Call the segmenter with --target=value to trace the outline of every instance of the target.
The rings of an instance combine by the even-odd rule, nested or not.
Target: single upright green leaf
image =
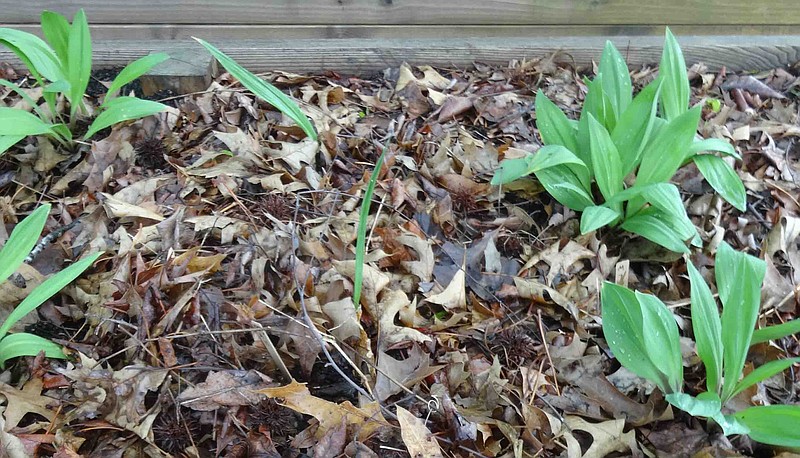
[[[663,88],[661,92],[661,105],[665,119],[669,121],[673,120],[685,113],[689,105],[690,89],[684,58],[680,46],[671,32],[667,27],[662,57],[659,68],[659,78],[663,80]]]
[[[584,189],[589,189],[591,185],[591,176],[587,165],[589,161],[587,159],[588,151],[581,151],[577,141],[577,129],[564,113],[539,90],[535,98],[536,123],[544,145],[561,145],[583,161],[582,166],[569,166],[573,173],[580,179]]]
[[[643,318],[639,303],[634,293],[628,289],[609,282],[604,282],[601,292],[603,331],[609,347],[622,365],[637,375],[655,383],[666,393],[670,392],[668,380],[651,360],[647,351],[643,333]]]
[[[696,228],[688,217],[677,187],[670,183],[661,183],[661,186],[646,185],[641,193],[641,197],[653,207],[657,209],[665,215],[664,222],[675,229],[676,233],[684,240],[694,239],[698,234]],[[627,210],[632,210],[634,206],[630,203]]]
[[[686,262],[691,285],[691,310],[692,324],[697,352],[703,362],[706,369],[707,385],[708,391],[718,394],[722,376],[723,358],[722,335],[719,311],[708,286],[703,278],[691,262]]]
[[[792,358],[782,359],[771,361],[756,368],[739,381],[733,391],[730,397],[734,397],[751,386],[782,372],[795,364],[800,363],[800,358],[796,357]]]
[[[721,321],[723,354],[723,383],[722,398],[725,402],[731,397],[741,376],[755,326],[760,306],[760,291],[766,269],[765,261],[734,250],[724,242],[719,245],[715,262],[715,273],[719,296],[723,306]]]
[[[104,103],[105,104],[112,98],[116,96],[118,91],[125,85],[142,76],[155,66],[169,59],[169,56],[165,53],[155,53],[143,57],[127,65],[117,76],[109,87]]]
[[[750,429],[749,436],[756,441],[767,444],[789,447],[800,447],[800,411],[800,406],[788,405],[772,405],[751,407],[738,412],[734,416]]]
[[[790,335],[800,333],[800,319],[796,319],[779,325],[770,326],[756,330],[753,335],[751,342],[751,345],[767,342],[771,340],[777,340]]]
[[[62,71],[66,71],[66,64],[68,61],[68,41],[70,25],[67,19],[62,15],[58,13],[49,11],[43,11],[41,15],[41,27],[45,38],[55,53],[62,66]]]
[[[24,136],[33,135],[52,134],[52,126],[31,113],[18,109],[6,107],[0,107],[0,135],[5,136]]]
[[[84,10],[80,9],[75,15],[69,31],[68,44],[67,78],[70,83],[70,92],[68,96],[71,104],[70,109],[70,118],[72,119],[83,105],[83,97],[91,76],[92,60],[92,43],[87,19]]]
[[[680,392],[683,385],[683,374],[682,357],[680,345],[680,337],[677,325],[673,316],[664,303],[655,296],[636,291],[635,295],[641,307],[645,349],[649,356],[651,362],[658,362],[658,369],[666,376],[668,384],[666,393]]]
[[[611,136],[612,140],[617,147],[623,167],[623,176],[626,176],[639,165],[645,147],[650,140],[657,113],[657,100],[660,89],[660,80],[656,80],[645,87],[633,100],[619,118]]]
[[[580,226],[581,234],[586,234],[596,230],[613,222],[622,216],[620,213],[606,206],[591,206],[584,209],[581,216]]]
[[[353,303],[357,310],[360,306],[360,301],[362,289],[363,277],[363,270],[365,262],[366,252],[366,241],[368,217],[372,201],[372,197],[383,163],[384,158],[388,145],[383,150],[377,161],[369,181],[365,190],[359,215],[359,221],[357,229],[357,238],[355,258],[355,265],[353,281]]]
[[[11,328],[23,317],[32,311],[70,283],[88,268],[102,253],[95,253],[73,264],[48,278],[38,286],[13,310],[0,327],[0,343]]]
[[[13,333],[0,340],[0,368],[5,368],[5,364],[9,359],[21,356],[34,356],[38,355],[40,351],[44,351],[46,357],[51,358],[65,359],[66,355],[62,351],[60,346],[46,339],[32,334],[24,333]]]
[[[166,106],[158,102],[140,99],[128,96],[115,98],[105,104],[105,108],[95,119],[90,126],[84,138],[88,139],[101,130],[123,121],[142,118],[166,110]]]
[[[606,129],[590,114],[589,119],[590,144],[591,160],[595,179],[602,194],[606,200],[610,199],[617,193],[623,190],[623,184],[622,167],[619,154]]]
[[[719,157],[709,154],[701,154],[693,157],[693,161],[710,185],[728,202],[742,212],[746,211],[746,191],[741,180],[732,167]]]
[[[8,277],[18,269],[35,245],[44,227],[51,208],[51,204],[43,204],[16,225],[5,244],[0,251],[0,283],[4,282]]]
[[[536,176],[547,192],[551,195],[559,202],[569,208],[576,211],[583,211],[586,207],[595,205],[591,196],[584,188],[579,178],[565,165],[560,165],[544,169],[537,171]]]
[[[632,95],[632,86],[629,71],[627,64],[622,56],[610,40],[606,42],[599,66],[599,73],[603,75],[602,83],[603,91],[610,103],[616,121],[627,108],[631,101]]]
[[[317,137],[316,131],[306,116],[300,109],[296,103],[273,85],[259,78],[241,66],[228,56],[212,45],[199,38],[193,38],[206,48],[229,73],[240,81],[242,85],[251,91],[257,96],[266,101],[285,114],[301,127],[308,137],[316,141]]]
[[[65,78],[65,74],[63,70],[56,54],[42,39],[30,33],[8,28],[0,28],[0,45],[4,45],[17,55],[37,81],[42,85],[41,76],[50,81],[57,81]]]
[[[687,151],[694,138],[701,114],[701,107],[697,106],[678,116],[661,128],[651,142],[645,149],[636,179],[636,185],[646,184],[669,181],[685,160]]]

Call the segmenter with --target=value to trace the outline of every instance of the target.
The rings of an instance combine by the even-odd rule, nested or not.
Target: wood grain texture
[[[600,57],[606,37],[535,38],[431,39],[404,40],[398,39],[251,40],[243,41],[220,41],[218,46],[245,67],[256,72],[279,70],[301,73],[307,72],[334,71],[356,74],[377,71],[400,65],[404,61],[412,64],[464,68],[477,61],[487,63],[504,64],[513,59],[537,59],[561,50],[560,60],[584,66]],[[787,36],[732,36],[678,37],[688,64],[703,62],[714,71],[724,65],[730,70],[763,70],[795,64],[800,60],[800,35]],[[204,73],[209,61],[207,54],[198,51],[198,45],[191,41],[101,41],[96,44],[94,54],[95,67],[110,67],[122,65],[151,52],[165,51],[176,56],[175,63],[183,70],[159,70],[191,75]],[[657,63],[661,55],[663,40],[661,36],[608,37],[616,44],[631,66]],[[7,51],[1,51],[0,60],[13,60],[13,55]]]
[[[10,23],[37,23],[41,10],[46,9],[72,15],[78,8],[85,7],[90,23],[127,24],[135,23],[158,24],[252,24],[316,25],[339,24],[382,25],[410,24],[425,25],[439,24],[474,25],[557,25],[692,24],[800,24],[800,10],[796,0],[503,0],[459,0],[441,1],[417,0],[224,0],[141,0],[134,2],[127,0],[27,0],[0,0],[0,21]]]
[[[535,37],[584,36],[616,36],[663,35],[665,27],[658,25],[594,25],[574,26],[552,25],[490,25],[465,25],[459,26],[431,25],[226,25],[159,24],[93,24],[91,28],[93,40],[187,40],[194,36],[210,40],[284,39],[367,38],[393,39],[424,38]],[[788,35],[800,32],[800,26],[790,25],[707,25],[700,28],[687,25],[670,26],[677,36],[700,35]],[[9,27],[41,35],[39,24],[0,24],[0,27]]]

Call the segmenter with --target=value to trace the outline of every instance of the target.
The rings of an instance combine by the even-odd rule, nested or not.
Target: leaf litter
[[[106,138],[67,153],[35,138],[9,152],[0,163],[0,239],[41,200],[56,204],[45,233],[67,229],[30,264],[22,267],[18,281],[0,285],[0,314],[8,314],[17,299],[51,272],[88,251],[105,252],[93,268],[21,325],[66,347],[68,362],[23,357],[2,374],[2,444],[9,456],[488,456],[738,456],[769,452],[744,438],[724,439],[716,427],[672,410],[656,389],[615,363],[602,335],[597,287],[606,279],[656,294],[669,303],[682,328],[687,329],[689,287],[684,260],[624,234],[607,231],[580,237],[578,216],[548,197],[534,180],[521,180],[501,189],[488,185],[500,160],[540,148],[533,97],[539,87],[564,110],[577,114],[586,90],[581,77],[592,70],[556,64],[552,57],[495,67],[477,63],[469,69],[400,66],[369,79],[331,73],[306,76],[275,72],[266,77],[298,99],[319,133],[320,143],[311,142],[286,118],[224,74],[203,93],[174,99],[173,111],[114,128]],[[690,165],[674,178],[706,243],[725,241],[768,260],[760,323],[777,323],[796,318],[800,302],[800,164],[797,67],[747,75],[714,74],[699,64],[691,68],[694,103],[704,103],[702,135],[732,141],[745,160],[736,167],[749,192],[746,213],[725,206]],[[354,251],[359,210],[374,164],[388,140],[389,146],[372,201],[361,307],[353,305]],[[797,370],[760,383],[741,403],[799,403]],[[762,361],[800,354],[796,335],[771,346],[758,345],[750,357]],[[688,391],[702,382],[698,361],[686,358]],[[713,278],[713,256],[697,252],[693,260],[708,279]],[[637,88],[654,78],[656,69],[644,66],[631,72]],[[13,94],[4,94],[4,105],[17,104]]]

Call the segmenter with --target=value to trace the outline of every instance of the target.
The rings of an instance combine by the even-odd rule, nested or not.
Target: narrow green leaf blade
[[[0,327],[0,341],[17,322],[70,283],[82,273],[99,257],[101,253],[95,253],[73,264],[61,271],[51,276],[37,287],[13,310]]]
[[[741,180],[733,168],[723,160],[715,155],[707,154],[693,156],[693,161],[708,182],[720,195],[724,199],[742,212],[746,211],[746,193],[745,188]]]
[[[87,19],[84,10],[80,9],[73,18],[73,22],[69,30],[68,45],[67,78],[70,84],[70,91],[68,95],[71,103],[70,112],[71,117],[74,117],[78,110],[83,104],[83,96],[88,85],[91,76],[92,60],[92,43]]]
[[[786,405],[772,405],[751,407],[738,412],[733,416],[749,428],[749,436],[756,441],[767,444],[789,447],[800,447],[800,411],[800,406]]]
[[[769,362],[756,368],[737,383],[731,395],[733,397],[753,385],[782,372],[800,361],[800,357],[796,357],[794,358],[780,359]]]
[[[560,145],[565,147],[570,151],[578,152],[577,137],[577,131],[564,113],[551,101],[546,96],[541,89],[537,91],[535,102],[536,124],[544,145]]]
[[[659,68],[659,78],[663,79],[663,89],[661,93],[661,104],[664,116],[669,121],[675,119],[685,113],[689,104],[690,90],[685,61],[680,46],[671,31],[667,28],[662,56]]]
[[[621,217],[621,213],[605,206],[589,206],[584,209],[581,216],[580,229],[582,234],[587,234],[611,223]]]
[[[18,109],[6,107],[0,107],[0,135],[20,136],[52,134],[52,126],[31,113]]]
[[[104,103],[109,101],[111,97],[117,96],[115,95],[122,87],[138,78],[146,73],[155,66],[169,59],[169,56],[165,53],[155,53],[143,57],[127,65],[117,76],[109,87]]]
[[[88,139],[101,130],[123,121],[142,118],[167,110],[167,106],[155,101],[144,100],[133,97],[117,97],[107,103],[104,110],[95,119],[90,126],[84,138]]]
[[[606,200],[610,199],[623,189],[623,185],[622,166],[619,154],[607,131],[593,116],[589,115],[590,150],[593,170],[598,187]]]
[[[645,147],[650,140],[655,122],[657,111],[657,99],[660,92],[660,80],[656,80],[648,85],[634,98],[632,102],[620,117],[611,135],[612,140],[617,147],[623,167],[623,176],[626,176],[639,165]]]
[[[43,11],[41,15],[41,27],[45,38],[50,45],[63,66],[68,60],[68,41],[70,25],[67,19],[62,15],[58,13],[49,11]]]
[[[691,262],[686,262],[691,285],[691,310],[692,324],[697,352],[706,367],[707,387],[709,392],[717,393],[720,386],[722,374],[723,355],[721,323],[718,309],[710,289],[703,278]]]
[[[656,383],[665,392],[669,392],[669,384],[667,379],[650,359],[645,345],[643,333],[643,319],[638,300],[633,292],[628,289],[609,282],[604,282],[601,292],[603,331],[607,342],[615,357],[627,368],[639,376]]]
[[[355,258],[355,265],[353,281],[354,282],[353,293],[353,303],[357,310],[360,306],[360,301],[362,289],[363,277],[363,271],[366,254],[366,238],[369,213],[372,201],[372,197],[382,166],[387,147],[384,148],[376,163],[375,167],[365,190],[359,215],[359,220],[357,228],[357,238]]]
[[[756,330],[753,335],[751,342],[751,345],[767,342],[773,340],[777,340],[790,335],[800,333],[800,319],[796,319],[779,325],[770,326]]]
[[[22,356],[37,356],[41,350],[45,352],[45,356],[51,358],[66,359],[66,355],[63,352],[60,346],[48,340],[36,335],[25,333],[15,333],[7,336],[0,341],[0,368],[5,368],[5,364],[9,359]]]
[[[507,159],[502,161],[498,170],[492,179],[491,184],[496,185],[508,183],[520,178],[542,170],[564,164],[569,164],[574,165],[585,170],[586,166],[581,160],[565,147],[560,145],[546,145],[538,150],[535,154],[530,154],[522,158]]]
[[[599,73],[603,75],[602,82],[603,93],[607,96],[613,111],[616,121],[620,116],[627,108],[631,101],[632,95],[632,86],[628,67],[625,60],[610,40],[606,42],[599,66]]]
[[[736,158],[737,160],[741,160],[741,156],[736,152],[733,146],[728,142],[724,140],[715,138],[708,138],[710,139],[694,140],[688,149],[688,154],[692,156],[699,153],[707,151],[719,152],[726,155]]]
[[[15,135],[0,135],[0,157],[9,149],[20,141],[25,138],[25,136]]]
[[[44,227],[51,208],[51,204],[43,204],[16,225],[4,246],[0,250],[0,284],[4,281],[13,273],[18,269],[35,245]]]
[[[676,393],[667,394],[665,398],[669,403],[693,416],[706,417],[713,417],[721,412],[721,400],[717,394],[710,392],[704,392],[695,397],[685,393]]]
[[[41,83],[41,76],[50,81],[57,81],[65,78],[65,74],[56,54],[45,41],[34,35],[26,32],[8,28],[0,28],[0,44],[6,46],[19,57],[34,77]]]
[[[656,211],[652,208],[648,208],[631,217],[627,218],[621,226],[623,229],[641,236],[672,251],[679,253],[688,253],[689,251],[679,232],[673,227],[665,223],[664,218],[664,214]]]
[[[259,78],[241,66],[228,56],[212,45],[199,38],[193,38],[207,49],[228,72],[240,81],[242,85],[251,91],[257,96],[263,99],[285,114],[301,127],[308,137],[316,141],[317,137],[316,131],[306,116],[300,109],[296,103],[273,85]]]
[[[680,392],[683,384],[683,370],[678,327],[672,314],[661,300],[654,296],[636,291],[635,295],[641,307],[645,348],[651,361],[658,362],[659,370],[667,377],[669,393]]]
[[[661,128],[651,142],[645,149],[639,169],[637,173],[636,184],[638,185],[669,181],[685,160],[689,146],[693,141],[700,118],[702,108],[698,106],[678,116]]]

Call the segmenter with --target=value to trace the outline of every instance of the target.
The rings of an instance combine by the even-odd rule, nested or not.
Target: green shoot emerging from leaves
[[[726,200],[740,210],[745,210],[745,188],[732,168],[721,158],[712,154],[699,154],[704,151],[716,151],[739,158],[732,146],[726,142],[714,139],[695,140],[702,107],[688,108],[690,91],[683,55],[675,39],[667,29],[659,77],[632,98],[632,85],[626,63],[612,43],[607,41],[595,80],[586,80],[587,92],[579,120],[571,120],[539,90],[535,102],[537,125],[544,145],[536,154],[521,158],[504,160],[491,182],[497,186],[533,173],[548,192],[563,205],[582,213],[581,232],[587,233],[608,225],[617,225],[676,252],[688,252],[686,241],[699,244],[699,237],[684,208],[678,189],[668,182],[679,168],[689,162],[694,162],[714,189]],[[593,183],[602,197],[602,204],[594,200]]]
[[[610,349],[623,366],[638,375],[655,383],[665,394],[668,402],[692,415],[711,418],[720,425],[725,434],[747,434],[756,441],[774,445],[800,447],[800,406],[773,405],[752,407],[730,414],[722,413],[727,402],[748,388],[800,362],[800,357],[770,361],[742,377],[749,348],[755,343],[784,337],[793,333],[800,327],[800,320],[754,331],[760,306],[760,291],[766,268],[764,261],[749,255],[737,252],[723,242],[716,255],[715,272],[718,293],[722,308],[721,314],[709,287],[692,263],[687,264],[691,287],[691,317],[697,352],[706,369],[707,391],[694,396],[683,392],[683,370],[678,327],[669,308],[655,296],[642,294],[608,282],[603,285],[601,293],[603,330]]]
[[[28,71],[43,91],[42,98],[45,103],[41,106],[16,84],[0,78],[0,85],[7,87],[21,96],[33,110],[33,114],[21,109],[0,107],[0,155],[28,135],[43,135],[51,138],[66,146],[71,145],[78,116],[87,112],[83,97],[90,80],[92,68],[92,45],[87,18],[82,9],[75,14],[71,25],[61,14],[45,11],[41,17],[41,25],[45,40],[27,32],[6,28],[0,28],[0,44],[13,51],[26,66]],[[169,57],[165,54],[160,53],[147,56],[131,63],[119,73],[98,109],[99,113],[90,126],[83,138],[88,139],[101,130],[123,121],[142,118],[165,110],[166,106],[160,103],[127,96],[116,96],[120,89]],[[68,115],[57,111],[57,102],[61,96],[69,102],[68,120],[63,119]]]

